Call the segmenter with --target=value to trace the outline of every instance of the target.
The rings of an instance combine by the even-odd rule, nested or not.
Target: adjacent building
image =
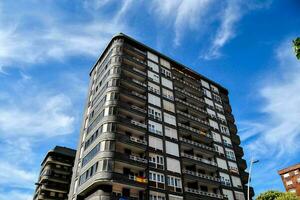
[[[34,196],[33,200],[67,200],[68,198],[69,189],[72,175],[72,170],[76,153],[76,151],[72,149],[64,147],[56,146],[53,150],[49,151],[41,164],[41,169],[39,178],[36,184],[37,185]]]
[[[160,53],[123,34],[119,34],[112,39],[90,72],[90,84],[76,156],[69,196],[69,200],[122,199],[177,200],[217,199],[244,200],[246,192],[246,185],[248,178],[243,150],[240,146],[240,141],[228,97],[227,89]],[[252,187],[250,196],[254,195]]]
[[[287,192],[292,192],[296,194],[296,195],[300,197],[300,163],[297,164],[278,171],[279,176],[280,175],[283,182],[285,188]]]

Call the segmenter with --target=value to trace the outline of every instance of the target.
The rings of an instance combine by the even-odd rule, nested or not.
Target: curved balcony
[[[175,98],[176,105],[179,101],[179,103],[192,108],[200,112],[205,115],[207,115],[208,114],[206,110],[200,107],[195,106],[189,103],[178,98]]]

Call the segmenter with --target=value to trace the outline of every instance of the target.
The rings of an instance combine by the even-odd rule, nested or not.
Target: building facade
[[[225,88],[154,50],[123,34],[119,34],[112,39],[102,54],[90,73],[90,81],[89,90],[75,163],[70,191],[69,200],[116,199],[149,199],[153,200],[210,199],[244,200],[248,175],[246,171],[246,161],[242,159],[243,150],[240,146],[240,140],[231,110],[228,97],[228,92]],[[252,187],[250,195],[254,195]]]
[[[72,176],[72,170],[74,163],[76,152],[75,150],[64,147],[56,146],[53,150],[49,151],[41,164],[41,169],[39,178],[36,184],[37,185],[34,196],[33,200],[67,200],[68,198],[69,189]]]
[[[281,177],[282,181],[287,192],[292,192],[296,194],[296,195],[300,197],[300,163],[295,165],[294,165],[278,171],[278,173]]]

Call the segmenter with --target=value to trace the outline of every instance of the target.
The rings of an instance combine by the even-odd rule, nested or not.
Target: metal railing
[[[201,144],[197,142],[190,140],[180,137],[180,139],[179,137],[180,141],[182,141],[186,143],[191,144],[198,147],[212,151],[216,151],[214,148],[207,146],[203,144]]]
[[[218,182],[220,182],[220,178],[215,177],[204,174],[203,174],[196,172],[184,169],[183,168],[183,173],[188,174],[194,176],[195,176],[206,179]]]
[[[181,152],[181,156],[191,159],[202,162],[206,164],[213,165],[213,166],[217,166],[217,163],[216,162],[205,159],[191,155],[187,154],[183,152]]]
[[[197,189],[193,189],[191,188],[185,187],[185,191],[188,192],[201,195],[212,197],[216,198],[223,199],[223,196],[219,194],[212,193],[203,191]]]

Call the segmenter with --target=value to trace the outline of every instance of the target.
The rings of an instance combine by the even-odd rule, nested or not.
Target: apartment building
[[[54,149],[49,151],[45,157],[41,164],[41,169],[39,178],[36,184],[37,185],[34,196],[33,200],[67,200],[68,198],[69,189],[72,176],[72,170],[76,153],[76,151],[72,149],[60,146],[56,146]]]
[[[282,181],[287,192],[291,192],[296,194],[296,195],[300,197],[300,163],[294,165],[283,169],[278,171],[278,173],[281,177]]]
[[[240,146],[240,140],[231,110],[228,97],[228,92],[225,88],[162,54],[123,34],[119,34],[112,39],[90,72],[90,84],[77,152],[70,191],[69,200],[116,199],[148,199],[152,200],[213,199],[245,200],[248,173],[244,171],[247,167],[243,155],[243,150]],[[250,196],[254,195],[252,187]]]

